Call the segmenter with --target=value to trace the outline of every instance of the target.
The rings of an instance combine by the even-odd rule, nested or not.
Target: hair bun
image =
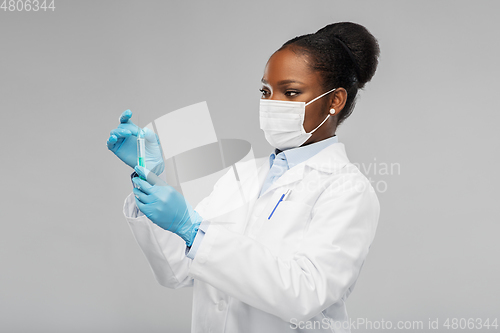
[[[341,87],[347,91],[347,99],[342,110],[337,110],[338,120],[337,127],[350,116],[355,105],[358,89],[363,88],[371,79],[375,73],[377,67],[380,50],[376,39],[368,30],[361,25],[349,22],[329,24],[315,33],[298,36],[286,42],[278,51],[288,48],[293,52],[299,55],[308,57],[308,66],[320,76],[323,90],[326,91]]]
[[[356,68],[358,87],[363,88],[366,83],[369,82],[375,73],[378,63],[378,59],[380,51],[378,43],[374,36],[364,27],[358,24],[350,22],[341,22],[328,25],[316,32],[315,34],[329,39],[332,44],[337,44],[344,49],[347,47],[346,51],[352,59]]]

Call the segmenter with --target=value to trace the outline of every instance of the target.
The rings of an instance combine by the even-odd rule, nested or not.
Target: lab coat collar
[[[327,147],[309,159],[304,162],[309,167],[316,169],[320,171],[331,173],[338,171],[346,166],[350,162],[348,158],[345,149],[345,144],[338,142]]]
[[[285,186],[303,179],[304,173],[306,167],[316,169],[323,172],[332,173],[339,171],[346,166],[349,162],[345,151],[345,147],[343,143],[334,143],[321,151],[304,162],[298,164],[286,172],[273,183],[262,195],[263,196],[267,193],[279,187]],[[260,183],[261,187],[262,183]]]
[[[311,144],[290,149],[283,151],[287,162],[290,169],[299,164],[309,159],[327,147],[335,143],[339,143],[338,138],[335,134],[334,136]]]

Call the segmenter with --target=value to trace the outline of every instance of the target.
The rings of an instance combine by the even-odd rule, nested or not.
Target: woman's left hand
[[[186,241],[187,246],[191,246],[199,226],[203,219],[191,206],[179,192],[162,180],[157,179],[154,186],[138,177],[131,179],[137,187],[133,189],[137,206],[150,220],[162,228],[177,234]],[[141,167],[136,167],[135,170],[143,179],[148,179],[148,174],[147,170]]]

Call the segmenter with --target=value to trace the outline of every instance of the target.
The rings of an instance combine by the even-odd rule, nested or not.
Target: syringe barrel
[[[140,129],[138,134],[137,141],[137,165],[146,168],[146,154],[145,141],[144,134],[142,129]]]

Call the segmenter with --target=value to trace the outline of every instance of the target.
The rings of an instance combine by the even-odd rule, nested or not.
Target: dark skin
[[[262,99],[308,102],[328,91],[323,87],[321,77],[319,73],[311,69],[309,58],[305,55],[297,54],[287,48],[274,53],[267,62],[262,80],[263,85],[262,90]],[[329,117],[327,121],[312,134],[312,135],[302,146],[321,141],[335,135],[338,121],[338,115],[345,105],[347,98],[347,91],[343,88],[337,88],[336,90],[306,106],[305,118],[303,126],[308,133],[318,126],[330,113],[330,109],[335,109],[335,114]]]

